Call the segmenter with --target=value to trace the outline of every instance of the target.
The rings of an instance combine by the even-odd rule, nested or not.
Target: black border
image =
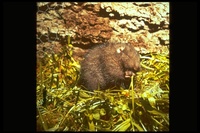
[[[170,87],[170,131],[197,131],[197,2],[171,2],[170,5],[170,36]]]
[[[3,5],[3,74],[3,121],[4,131],[35,131],[36,127],[36,109],[35,100],[36,74],[35,70],[36,66],[36,59],[35,55],[36,51],[36,9],[36,2],[4,2]],[[197,61],[197,2],[170,2],[170,55],[170,108],[170,131],[197,131]]]
[[[4,2],[3,5],[3,83],[3,126],[4,131],[24,131],[28,132],[31,131],[35,131],[36,127],[36,101],[35,103],[36,95],[36,70],[35,72],[36,66],[36,31],[36,3],[34,2]]]

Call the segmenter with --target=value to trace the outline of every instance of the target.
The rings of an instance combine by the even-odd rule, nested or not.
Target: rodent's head
[[[131,74],[135,74],[138,70],[139,72],[141,68],[140,63],[140,56],[139,54],[131,44],[127,43],[127,44],[116,45],[117,49],[116,50],[117,54],[120,54],[121,62],[123,69],[125,73],[125,77],[127,76],[128,78]]]

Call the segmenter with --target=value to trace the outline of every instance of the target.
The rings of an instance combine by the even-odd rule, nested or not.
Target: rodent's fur
[[[98,84],[100,88],[101,89],[107,89],[115,86],[119,87],[126,79],[136,72],[140,70],[140,58],[139,54],[134,48],[131,44],[127,43],[128,44],[122,43],[108,43],[106,44],[102,44],[93,48],[89,50],[85,58],[81,63],[80,78],[78,84],[83,86],[87,89],[89,90],[93,90],[98,89]]]

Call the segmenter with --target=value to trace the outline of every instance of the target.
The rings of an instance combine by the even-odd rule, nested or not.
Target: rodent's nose
[[[141,65],[139,65],[137,71],[140,71],[141,69]]]
[[[142,65],[138,64],[134,67],[134,69],[136,72],[141,70],[141,66]]]

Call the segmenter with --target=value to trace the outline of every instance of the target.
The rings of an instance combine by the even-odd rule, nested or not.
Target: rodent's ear
[[[121,53],[125,48],[125,46],[121,46],[117,48],[117,53]]]

